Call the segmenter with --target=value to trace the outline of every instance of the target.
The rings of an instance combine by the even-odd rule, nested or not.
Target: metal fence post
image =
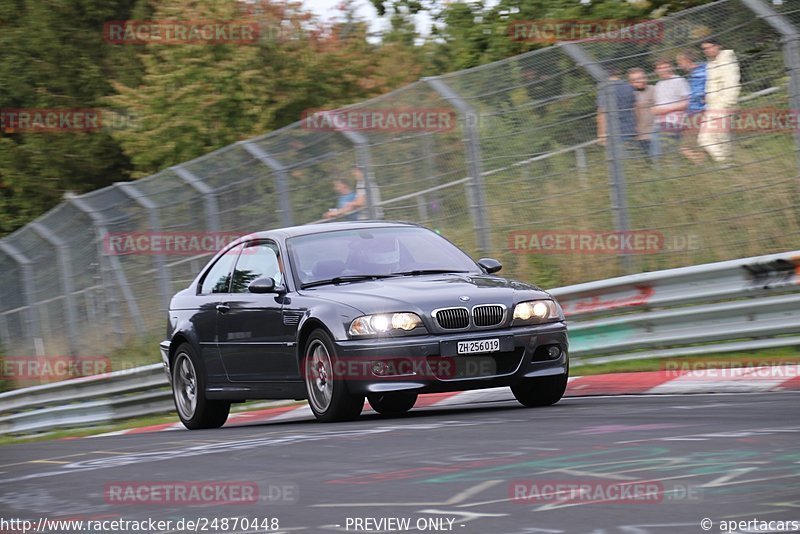
[[[79,197],[71,193],[66,193],[64,199],[88,217],[92,221],[97,238],[97,255],[99,264],[100,262],[105,296],[113,295],[112,286],[105,273],[104,262],[113,273],[122,294],[126,302],[135,327],[140,331],[144,331],[145,327],[138,305],[128,282],[122,266],[118,258],[114,255],[104,253],[103,247],[105,238],[109,233],[107,229],[107,224],[103,216],[92,208],[89,204]],[[107,302],[112,310],[112,316],[116,319],[118,331],[122,334],[122,329],[119,323],[119,315],[116,311],[116,299],[112,298]]]
[[[37,311],[34,306],[34,297],[31,261],[10,243],[0,240],[0,250],[10,257],[11,259],[19,265],[22,278],[22,283],[21,285],[23,300],[27,309],[25,316],[25,335],[30,337],[33,354],[38,354],[42,342]]]
[[[431,133],[421,138],[422,142],[422,148],[424,155],[424,168],[425,176],[430,179],[436,178],[433,183],[438,186],[441,182],[437,174],[436,155],[437,145],[436,147],[437,138],[435,134]],[[424,196],[426,208],[424,212],[424,218],[425,224],[437,222],[441,220],[441,200],[438,192],[434,192],[429,195]],[[427,207],[430,201],[430,211]]]
[[[606,143],[606,154],[611,190],[611,200],[614,213],[615,231],[620,232],[628,232],[630,228],[627,197],[627,189],[624,173],[625,148],[621,133],[620,120],[615,88],[615,81],[609,80],[609,74],[598,61],[576,43],[567,42],[558,44],[566,54],[588,73],[598,84],[598,93],[606,115],[607,134]],[[629,274],[632,269],[632,259],[629,253],[621,253],[620,257],[623,270]]]
[[[117,182],[115,185],[125,194],[147,211],[150,227],[154,233],[160,233],[162,229],[160,222],[157,205],[140,191],[131,182]],[[162,304],[164,310],[168,309],[171,296],[170,280],[167,266],[163,254],[157,254],[154,256],[158,276],[160,289],[162,296]]]
[[[378,219],[380,210],[376,205],[378,199],[376,199],[373,188],[374,178],[374,172],[372,166],[371,157],[368,145],[368,139],[358,132],[345,130],[339,132],[349,141],[354,144],[355,148],[358,165],[362,172],[364,177],[364,183],[368,213],[369,219]]]
[[[781,34],[781,40],[785,65],[789,76],[789,93],[790,109],[793,114],[800,113],[800,32],[793,24],[770,7],[759,0],[742,0],[743,4],[774,29]],[[800,172],[800,129],[794,128],[795,149],[798,169]]]
[[[463,122],[463,130],[470,181],[470,190],[471,208],[476,231],[477,248],[480,253],[487,253],[491,251],[491,242],[490,229],[488,223],[485,188],[483,180],[480,138],[477,130],[478,116],[476,112],[461,96],[442,80],[436,77],[422,78],[428,84],[444,99],[448,101],[458,112]]]
[[[275,187],[278,198],[278,204],[281,215],[281,222],[283,226],[293,226],[293,214],[288,189],[287,169],[284,165],[274,158],[258,145],[249,141],[239,142],[244,148],[250,154],[272,170],[275,183]]]
[[[169,168],[179,177],[203,197],[206,222],[206,230],[210,232],[220,232],[219,212],[217,200],[214,190],[190,171],[180,165]]]
[[[10,332],[9,331],[7,321],[5,314],[0,314],[0,348],[10,346],[11,340]]]
[[[66,319],[67,337],[71,357],[78,354],[77,316],[74,299],[74,290],[72,282],[73,277],[70,260],[69,249],[65,241],[56,235],[50,230],[42,224],[38,222],[33,222],[29,225],[32,230],[53,247],[56,253],[61,282],[61,287],[64,297],[64,307]]]

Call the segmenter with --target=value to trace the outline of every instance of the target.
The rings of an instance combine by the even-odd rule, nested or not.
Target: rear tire
[[[417,392],[404,392],[390,392],[378,394],[372,394],[367,396],[370,406],[377,412],[383,415],[390,416],[400,415],[407,412],[412,409],[418,397]]]
[[[198,359],[191,345],[183,342],[178,348],[172,366],[172,378],[173,398],[179,418],[185,427],[191,430],[200,429],[218,428],[224,425],[228,417],[230,408],[230,401],[210,400],[206,398],[205,391],[206,378],[200,367]]]
[[[566,389],[568,378],[567,374],[526,379],[515,385],[511,386],[511,390],[517,400],[523,405],[527,407],[535,407],[548,406],[557,403],[563,396]]]
[[[302,364],[303,374],[307,389],[309,406],[317,420],[321,422],[329,422],[346,421],[356,419],[363,409],[364,401],[364,396],[355,395],[350,393],[345,378],[337,375],[335,365],[337,361],[333,342],[329,335],[323,329],[316,329],[311,333],[305,346]]]

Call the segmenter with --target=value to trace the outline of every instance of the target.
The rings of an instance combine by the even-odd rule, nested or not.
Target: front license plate
[[[470,354],[481,353],[496,352],[500,350],[500,342],[499,338],[493,338],[491,339],[486,339],[470,341],[459,341],[457,345],[457,354]]]

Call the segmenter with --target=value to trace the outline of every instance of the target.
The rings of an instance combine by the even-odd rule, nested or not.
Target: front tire
[[[178,347],[172,366],[172,379],[173,397],[178,415],[184,426],[191,430],[199,429],[220,428],[228,418],[231,402],[207,399],[205,395],[205,376],[200,370],[199,361],[191,345],[184,343]]]
[[[417,392],[386,392],[388,393],[372,394],[367,396],[370,406],[377,412],[383,415],[390,416],[400,415],[407,412],[412,409],[418,397]]]
[[[523,405],[527,407],[535,407],[548,406],[557,403],[563,396],[567,386],[568,378],[567,374],[560,375],[541,377],[526,379],[515,385],[511,386],[511,390],[515,398]]]
[[[323,422],[332,422],[352,420],[358,417],[363,409],[364,401],[364,396],[355,395],[351,394],[345,381],[346,377],[337,376],[335,365],[337,361],[333,342],[328,334],[322,328],[312,331],[305,346],[302,367],[308,395],[309,406],[317,420]]]

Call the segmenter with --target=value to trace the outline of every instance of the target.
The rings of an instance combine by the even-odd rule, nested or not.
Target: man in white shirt
[[[740,69],[735,53],[731,50],[724,49],[716,39],[710,37],[701,42],[701,48],[709,61],[706,68],[706,114],[698,138],[698,144],[704,148],[717,163],[729,166],[732,153],[730,126],[737,104],[740,91]]]
[[[656,61],[656,72],[659,78],[654,89],[654,104],[652,111],[654,116],[653,141],[656,147],[654,151],[655,155],[661,155],[660,142],[663,137],[671,138],[676,141],[680,138],[682,125],[685,117],[685,112],[688,107],[691,90],[687,81],[674,73],[670,58],[662,58]]]

